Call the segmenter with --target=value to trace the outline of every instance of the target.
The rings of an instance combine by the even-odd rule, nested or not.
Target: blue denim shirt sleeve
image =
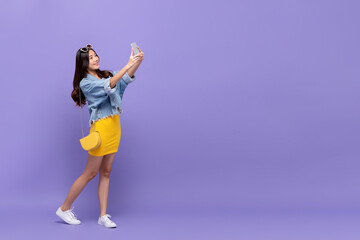
[[[105,88],[104,81],[98,80],[100,81],[96,81],[84,79],[80,82],[80,87],[85,95],[88,99],[89,95],[90,95],[94,97],[103,97],[107,95]]]
[[[114,88],[111,88],[110,83],[110,79],[112,78],[107,78],[106,80],[105,78],[105,82],[104,86],[105,92],[109,95],[113,94],[115,93],[117,89],[117,85],[116,84]]]
[[[127,72],[126,72],[121,79],[117,82],[117,87],[121,98],[122,100],[123,96],[125,90],[129,83],[133,82],[136,78],[135,73],[131,78]],[[120,71],[112,71],[113,75],[117,74]]]
[[[115,93],[117,88],[116,86],[113,88],[110,87],[110,78],[103,80],[95,80],[97,81],[89,80],[85,80],[85,79],[80,82],[80,86],[85,96],[90,94],[91,95],[94,97],[101,97],[114,94]]]
[[[135,74],[132,76],[134,77],[130,77],[128,73],[126,72],[121,79],[128,84],[132,82],[136,79]]]

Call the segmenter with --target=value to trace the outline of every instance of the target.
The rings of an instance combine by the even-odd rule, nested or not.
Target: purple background
[[[360,167],[359,60],[360,53],[359,14],[360,4],[356,1],[285,0],[209,1],[35,1],[14,0],[0,3],[2,112],[1,123],[3,134],[0,156],[1,164],[0,236],[22,239],[26,236],[41,236],[45,239],[61,239],[71,237],[119,236],[128,239],[306,239],[358,239],[360,215],[359,172]],[[107,211],[119,226],[113,231],[97,226],[99,207],[97,195],[98,176],[89,183],[73,204],[77,215],[83,223],[78,226],[65,225],[55,214],[56,209],[62,204],[72,184],[85,168],[88,153],[80,147],[81,130],[79,109],[70,97],[75,66],[75,51],[90,42],[100,57],[100,69],[120,70],[128,61],[133,40],[144,52],[146,57],[136,73],[137,79],[126,88],[123,100],[124,113],[120,115],[122,136],[112,169]],[[84,132],[88,133],[88,109],[83,108]]]

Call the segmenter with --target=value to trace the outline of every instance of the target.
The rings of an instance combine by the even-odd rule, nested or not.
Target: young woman
[[[76,56],[76,65],[71,96],[75,102],[80,107],[85,104],[87,99],[90,116],[89,124],[90,128],[90,133],[94,131],[94,126],[100,134],[101,140],[101,145],[96,149],[88,152],[88,157],[85,169],[73,184],[63,204],[57,209],[56,214],[68,224],[81,224],[72,210],[74,207],[70,209],[71,205],[90,180],[94,178],[99,171],[99,178],[98,195],[100,206],[100,214],[98,220],[98,224],[108,227],[116,227],[115,223],[108,218],[112,216],[106,213],[109,187],[109,179],[113,161],[120,142],[121,132],[120,120],[119,116],[122,112],[122,107],[121,102],[124,91],[128,84],[135,80],[135,73],[144,58],[144,54],[138,46],[140,52],[134,56],[132,48],[128,63],[119,71],[99,70],[99,57],[93,49],[91,44],[86,45],[88,46],[78,49]]]

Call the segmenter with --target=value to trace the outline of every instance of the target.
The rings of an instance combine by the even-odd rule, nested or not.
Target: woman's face
[[[96,70],[99,69],[99,60],[98,56],[93,50],[89,50],[89,64],[88,68],[92,70]]]

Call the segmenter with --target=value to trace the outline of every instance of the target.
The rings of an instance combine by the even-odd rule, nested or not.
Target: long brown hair
[[[73,83],[73,91],[71,92],[71,96],[74,102],[76,103],[75,106],[78,106],[85,105],[86,101],[86,97],[85,96],[81,90],[79,85],[81,80],[84,78],[87,73],[87,69],[89,65],[89,51],[92,50],[94,51],[96,55],[97,55],[94,49],[93,48],[89,48],[88,52],[83,52],[79,49],[76,54],[76,63],[74,76]],[[99,78],[106,78],[110,76],[112,77],[113,75],[110,71],[106,70],[101,71],[100,69],[97,69],[96,72]],[[78,94],[81,94],[81,104],[80,101],[80,95]],[[100,61],[100,56],[99,59]]]

